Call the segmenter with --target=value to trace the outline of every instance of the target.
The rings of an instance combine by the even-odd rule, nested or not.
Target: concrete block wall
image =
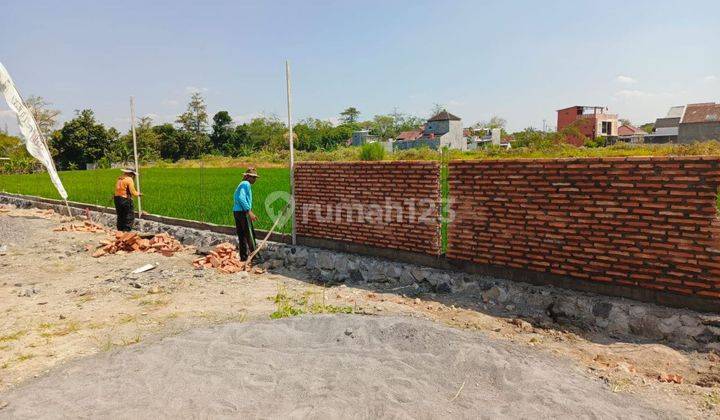
[[[720,303],[720,222],[717,215],[716,199],[720,182],[720,157],[632,157],[624,158],[455,161],[450,163],[449,174],[451,209],[456,215],[448,231],[448,258],[484,264],[531,270],[619,287],[637,288],[703,298]]]
[[[321,238],[434,255],[440,255],[440,168],[438,162],[304,162],[297,165],[295,170],[296,230],[299,236]]]

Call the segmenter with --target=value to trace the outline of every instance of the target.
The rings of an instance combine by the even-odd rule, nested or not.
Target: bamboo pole
[[[135,106],[134,97],[132,96],[130,97],[131,119],[131,126],[133,142],[134,161],[135,167],[137,186],[137,190],[140,194],[141,191],[139,166],[138,161],[137,144],[135,124]],[[141,198],[142,197],[138,196],[138,219],[142,219],[142,205]]]

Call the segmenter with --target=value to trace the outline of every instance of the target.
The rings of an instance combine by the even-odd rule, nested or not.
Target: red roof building
[[[416,140],[421,137],[423,133],[423,129],[415,129],[417,130],[412,130],[406,131],[399,133],[396,139],[398,141],[411,141]]]
[[[573,106],[567,108],[558,110],[557,126],[557,130],[560,131],[571,126],[578,129],[583,136],[590,139],[595,139],[600,136],[618,136],[618,115],[605,113],[606,108],[597,106]],[[567,141],[577,146],[582,146],[585,140],[577,136],[570,135]]]

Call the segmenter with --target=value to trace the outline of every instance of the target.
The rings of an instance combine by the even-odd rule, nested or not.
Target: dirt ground
[[[212,270],[195,270],[190,263],[196,256],[191,248],[171,257],[139,253],[92,258],[85,245],[96,245],[106,236],[101,233],[53,232],[64,221],[60,216],[37,210],[11,209],[0,213],[0,326],[0,418],[3,410],[3,394],[32,378],[44,377],[47,372],[76,359],[129,346],[141,347],[195,328],[222,324],[289,316],[300,312],[313,313],[353,312],[361,314],[421,317],[472,333],[494,342],[500,342],[537,353],[555,356],[559,366],[573,366],[591,378],[600,379],[608,391],[630,397],[643,406],[666,407],[669,401],[680,416],[688,418],[720,417],[720,357],[713,353],[690,352],[663,344],[619,339],[598,333],[581,331],[549,322],[532,325],[523,320],[496,316],[484,309],[478,298],[449,295],[402,296],[398,291],[337,286],[326,288],[312,282],[306,273],[279,269],[274,273],[222,275]],[[130,274],[133,270],[146,264],[157,265],[154,269],[140,274]]]

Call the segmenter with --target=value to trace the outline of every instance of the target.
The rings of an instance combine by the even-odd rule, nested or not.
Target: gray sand
[[[626,395],[611,393],[604,384],[556,357],[509,343],[490,340],[479,334],[456,330],[426,321],[410,318],[354,316],[313,316],[271,321],[241,323],[191,331],[179,336],[95,356],[72,363],[0,396],[10,404],[0,412],[0,417],[21,418],[214,418],[218,417],[253,418],[643,418],[674,417],[678,416]]]

